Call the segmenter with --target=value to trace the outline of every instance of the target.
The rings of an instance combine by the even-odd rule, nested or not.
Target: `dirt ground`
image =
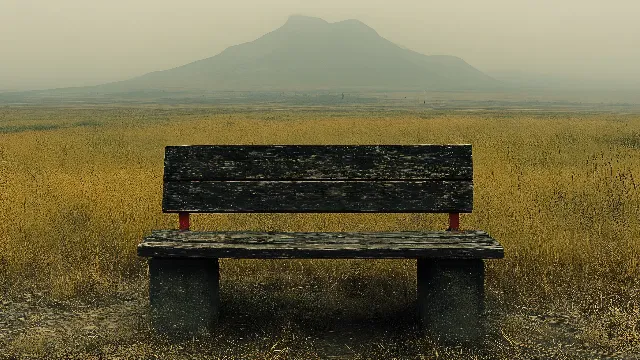
[[[38,359],[42,358],[79,359],[190,359],[207,358],[230,359],[287,359],[291,358],[352,359],[379,359],[383,358],[412,359],[640,359],[640,352],[628,350],[624,352],[607,351],[585,341],[584,334],[590,324],[575,314],[547,313],[529,313],[525,310],[507,314],[498,312],[489,304],[487,317],[490,329],[483,347],[453,346],[446,347],[439,345],[437,340],[419,335],[414,319],[415,297],[396,286],[381,290],[397,297],[386,304],[371,304],[365,290],[346,292],[327,297],[327,290],[304,285],[289,290],[298,294],[292,298],[282,294],[282,285],[272,282],[251,284],[222,281],[222,315],[218,330],[207,337],[177,340],[166,339],[154,334],[150,327],[145,282],[141,280],[127,285],[116,297],[92,301],[54,301],[41,294],[23,294],[3,295],[0,301],[0,359]],[[366,281],[353,287],[358,289],[373,284]]]

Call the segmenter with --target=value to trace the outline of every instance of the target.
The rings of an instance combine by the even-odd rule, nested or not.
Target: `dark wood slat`
[[[193,181],[191,182],[166,182],[164,185],[163,212],[327,212],[471,212],[473,205],[473,181],[307,181],[303,182],[287,181]]]
[[[431,258],[476,259],[501,258],[505,255],[503,247],[485,232],[481,231],[448,232],[444,231],[422,232],[370,232],[366,233],[344,232],[271,232],[183,232],[167,230],[155,231],[138,246],[138,255],[150,257],[273,258]]]
[[[320,180],[324,179],[345,180],[371,179],[390,180],[410,179],[417,180],[472,180],[472,145],[228,145],[198,145],[194,146],[168,146],[165,150],[165,181],[251,180]]]
[[[422,244],[432,242],[436,243],[470,241],[495,241],[484,231],[479,230],[449,231],[413,231],[379,232],[275,232],[253,231],[189,231],[167,230],[153,230],[150,236],[145,237],[145,241],[171,241],[194,242],[227,242],[232,243],[236,242],[249,243],[288,243],[293,240],[302,240],[306,243],[328,243],[335,242],[346,243],[361,242],[365,241],[372,244],[393,242],[402,243],[418,243]]]

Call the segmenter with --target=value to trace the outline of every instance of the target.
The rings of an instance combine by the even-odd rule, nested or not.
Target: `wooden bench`
[[[294,145],[257,146],[253,145],[171,146],[165,148],[163,212],[179,213],[179,230],[153,231],[138,247],[138,255],[149,258],[149,294],[153,326],[160,332],[184,334],[202,333],[212,329],[219,316],[219,258],[326,258],[417,259],[417,298],[419,321],[425,329],[439,336],[456,340],[475,340],[483,335],[484,287],[484,259],[503,258],[503,247],[485,232],[474,230],[459,231],[459,213],[471,213],[473,204],[473,174],[471,145],[330,145],[326,146]],[[368,213],[449,213],[449,227],[447,231],[362,232],[203,232],[189,230],[189,213],[273,213],[311,213]]]

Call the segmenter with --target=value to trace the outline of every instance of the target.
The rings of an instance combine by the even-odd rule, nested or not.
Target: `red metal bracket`
[[[188,231],[190,227],[190,223],[189,214],[188,212],[179,212],[179,227],[180,231]]]
[[[449,213],[449,229],[448,227],[447,231],[458,231],[459,229],[459,213]]]

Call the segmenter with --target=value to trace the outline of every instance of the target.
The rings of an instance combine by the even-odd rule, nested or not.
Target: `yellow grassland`
[[[11,131],[0,132],[0,285],[9,292],[40,291],[53,298],[107,296],[128,280],[146,278],[146,263],[136,255],[136,246],[152,229],[177,228],[177,216],[160,213],[164,145],[193,144],[444,144],[469,143],[473,145],[475,198],[474,213],[461,215],[462,228],[486,230],[506,247],[504,260],[487,261],[487,294],[494,305],[503,310],[527,308],[560,309],[594,315],[593,332],[584,336],[611,346],[635,346],[640,340],[640,328],[636,328],[640,303],[640,116],[611,114],[435,113],[422,112],[352,113],[288,111],[240,112],[221,113],[172,111],[145,109],[19,110],[0,108],[0,126],[12,123]],[[194,215],[193,229],[229,230],[238,229],[302,231],[321,230],[396,230],[445,229],[445,214],[314,214],[224,215]],[[320,272],[328,283],[340,277],[346,261],[235,262],[223,263],[223,271],[230,275],[251,270],[252,276],[268,278],[276,269],[307,267],[298,277]],[[411,281],[413,265],[407,261],[376,262],[364,267],[370,277],[389,276]],[[19,126],[42,123],[63,124],[60,128],[22,130]]]

